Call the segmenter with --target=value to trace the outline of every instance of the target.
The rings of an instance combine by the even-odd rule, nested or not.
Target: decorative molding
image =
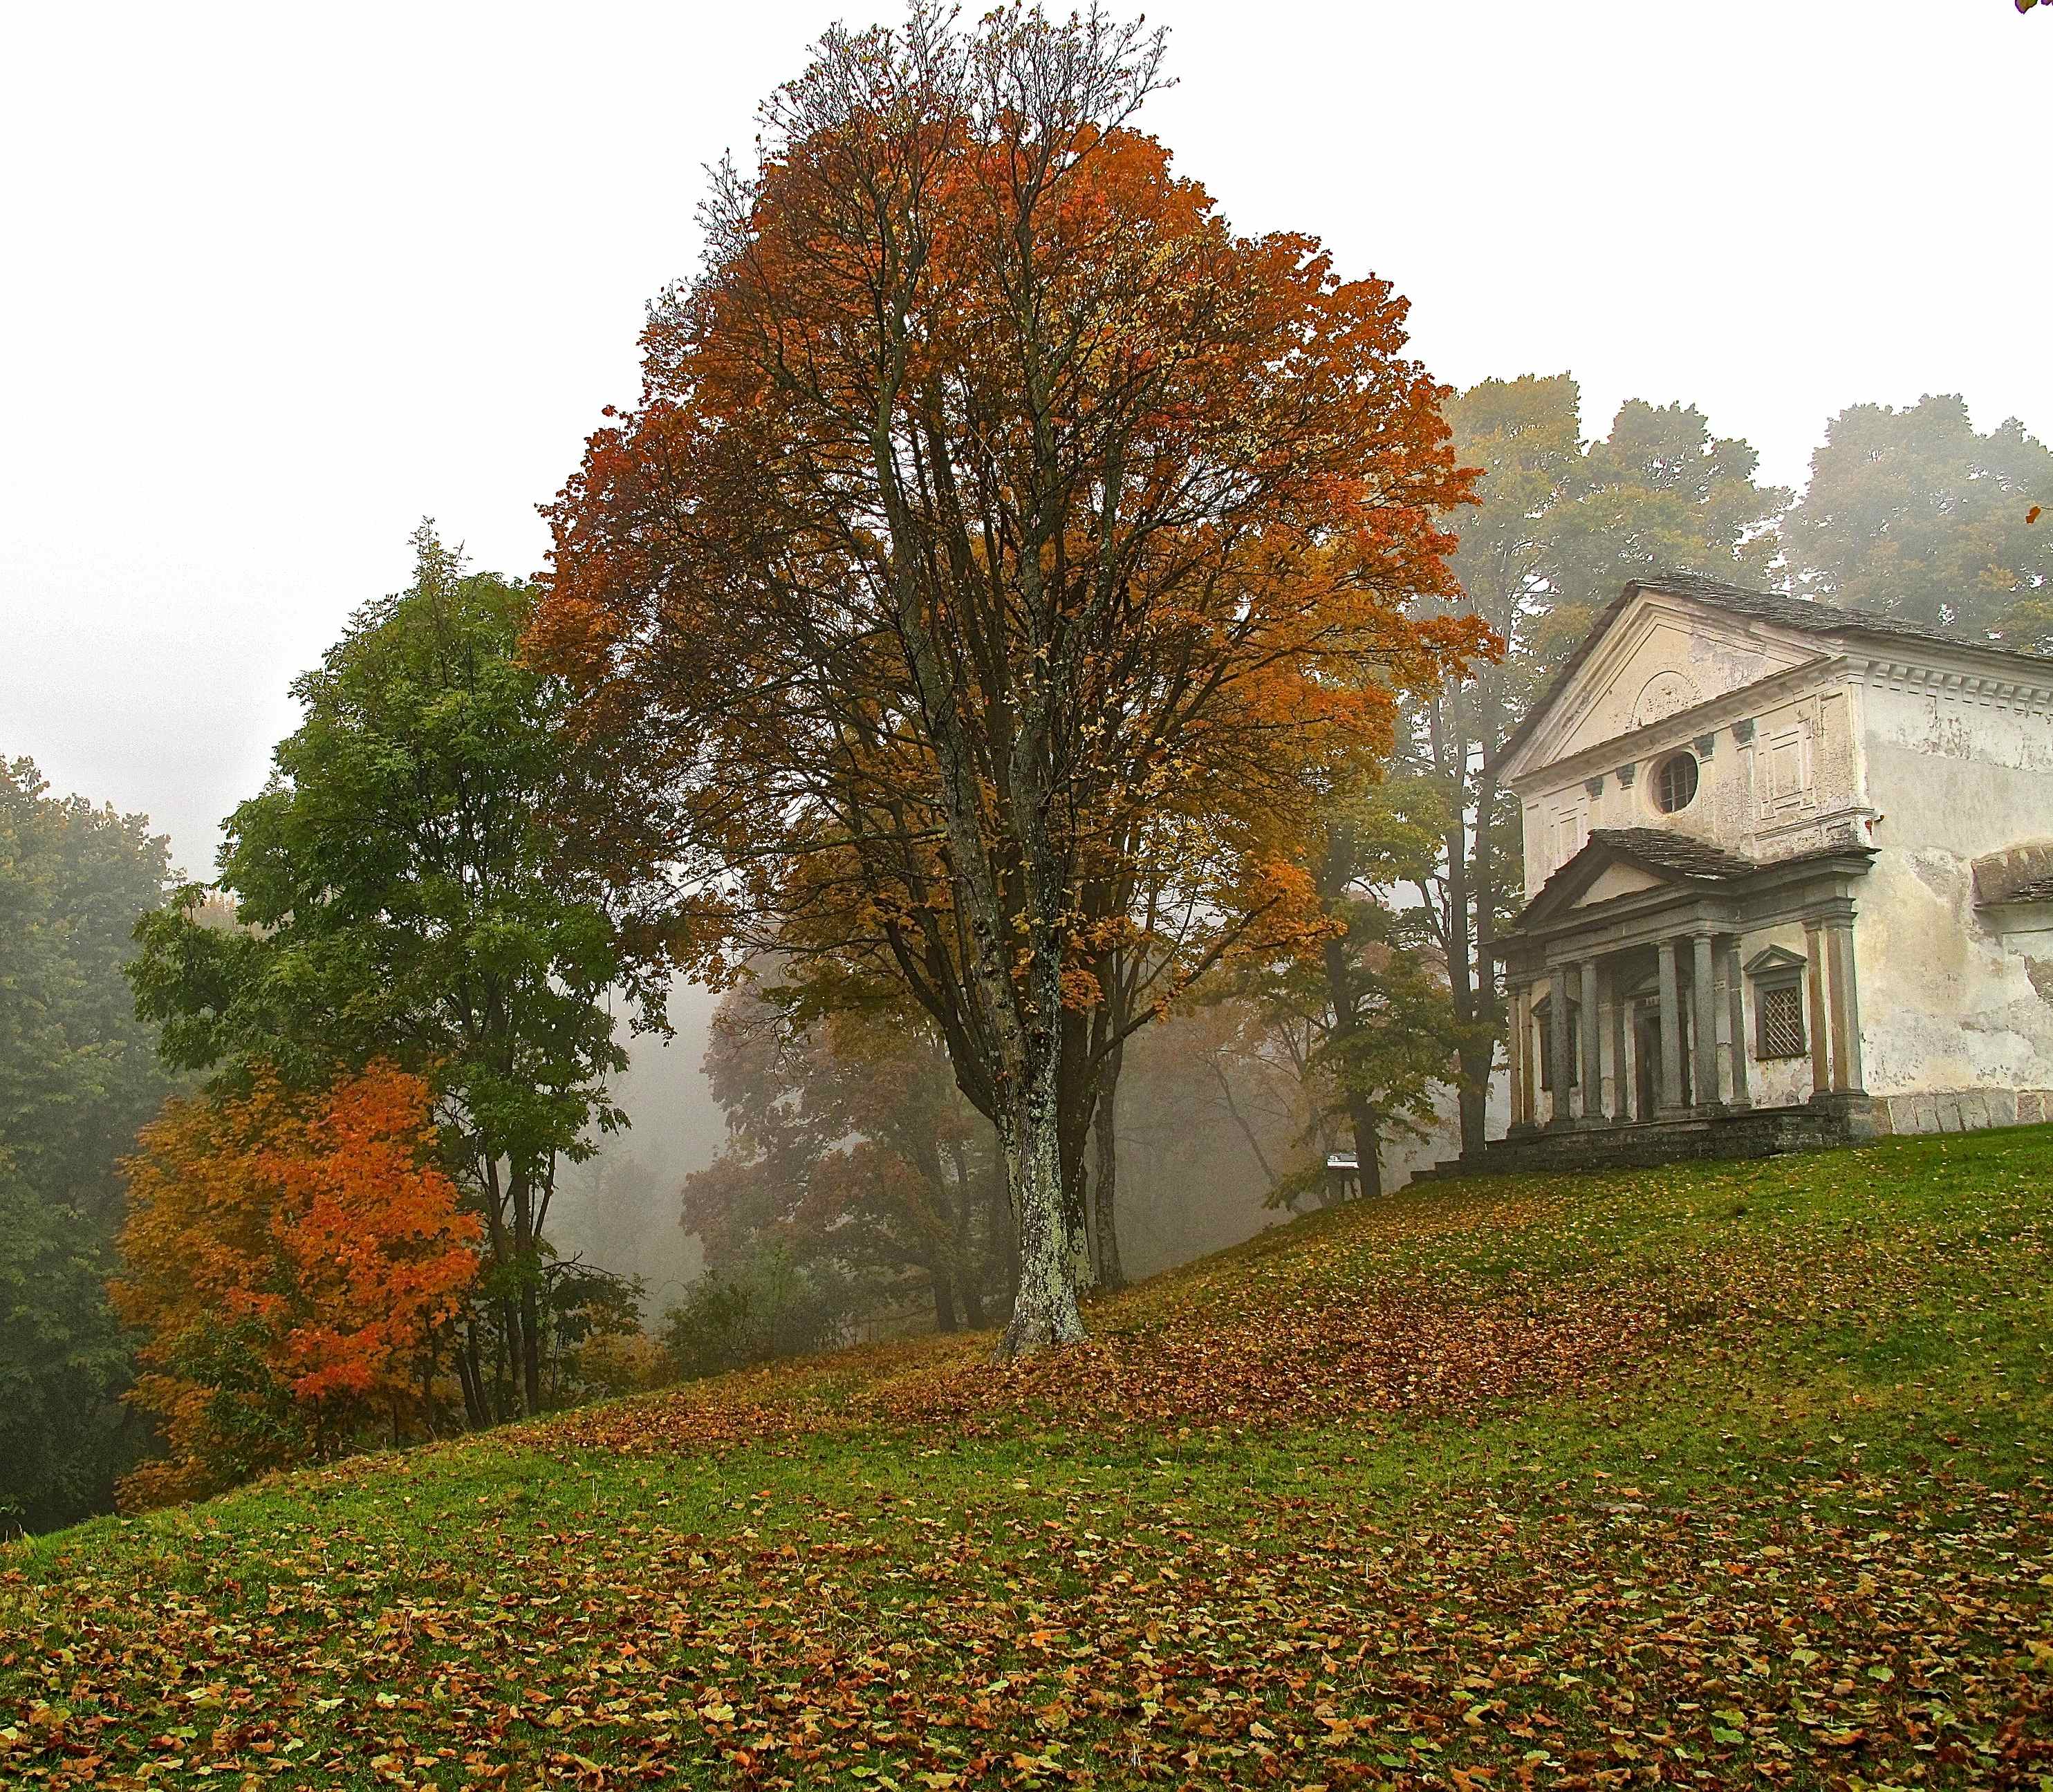
[[[1804,956],[1777,946],[1771,946],[1754,955],[1743,967],[1746,977],[1756,979],[1779,974],[1796,975],[1802,973],[1809,962]]]
[[[1636,774],[1636,765],[1631,762],[1627,762],[1617,768],[1616,774],[1620,787],[1628,789],[1633,786]]]
[[[1601,796],[1604,787],[1604,775],[1600,773],[1585,780],[1584,787],[1587,794],[1592,798]]]
[[[1753,718],[1745,718],[1733,723],[1731,731],[1736,743],[1743,745],[1752,743],[1755,737],[1757,723]]]
[[[1715,731],[1697,737],[1693,743],[1699,759],[1708,761],[1713,758],[1717,738]]]
[[[1898,659],[1875,657],[1855,661],[1853,669],[1861,683],[1918,695],[1928,694],[1980,707],[2009,709],[2027,714],[2053,714],[2053,680],[2024,680],[1956,665],[1919,665]]]
[[[1564,758],[1520,771],[1506,785],[1521,797],[1545,774],[1550,785],[1577,778],[1613,760],[1622,748],[1643,763],[1706,732],[1745,720],[1756,712],[1816,689],[1859,676],[1861,665],[1845,653],[1823,654],[1706,700],[1694,708],[1597,743]]]
[[[1632,716],[1634,727],[1660,722],[1675,714],[1698,707],[1704,700],[1697,683],[1686,673],[1671,668],[1655,672],[1646,682],[1635,703]]]

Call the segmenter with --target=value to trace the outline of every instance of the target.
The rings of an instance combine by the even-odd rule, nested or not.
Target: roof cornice
[[[2034,712],[2053,712],[2053,664],[2034,678],[2016,676],[2017,656],[1988,662],[1970,645],[1954,654],[1937,653],[1916,660],[1899,653],[1865,653],[1850,657],[1854,672],[1865,684],[1900,689],[1931,690],[1992,706],[2019,708]]]

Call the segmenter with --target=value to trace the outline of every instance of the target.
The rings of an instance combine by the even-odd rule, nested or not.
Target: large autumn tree
[[[544,1405],[548,1335],[563,1290],[546,1230],[559,1164],[589,1155],[593,1133],[621,1123],[607,1085],[626,1061],[614,1034],[614,991],[651,1023],[661,1023],[662,982],[624,967],[599,887],[566,865],[564,835],[588,807],[562,721],[569,692],[519,656],[534,596],[522,583],[471,571],[423,524],[410,587],[361,610],[320,665],[293,684],[304,719],[276,751],[272,780],[229,818],[218,887],[234,896],[239,926],[200,925],[197,889],[145,925],[134,978],[142,1011],[163,1025],[163,1050],[175,1065],[234,1076],[261,1062],[296,1088],[316,1088],[379,1057],[432,1081],[447,1163],[485,1223],[484,1306],[457,1364],[475,1423]]]
[[[1404,303],[1384,280],[1344,279],[1309,236],[1240,237],[1132,118],[1160,78],[1163,39],[1092,12],[1062,24],[1017,7],[963,30],[944,8],[917,5],[901,29],[828,33],[808,69],[766,106],[756,165],[718,170],[705,204],[706,265],[651,310],[640,405],[598,434],[554,512],[554,569],[539,642],[586,694],[586,723],[616,759],[599,837],[630,891],[693,922],[701,965],[781,939],[801,861],[826,854],[945,1039],[963,1092],[994,1120],[1017,1221],[1019,1286],[1005,1346],[1019,1352],[1081,1335],[1064,1149],[1065,1076],[1089,1087],[1095,1069],[1064,1052],[1066,1021],[1105,998],[1092,962],[1129,920],[1153,840],[1182,838],[1187,880],[1215,938],[1191,966],[1309,896],[1292,855],[1321,792],[1309,771],[1388,751],[1399,692],[1431,688],[1482,637],[1458,616],[1416,621],[1414,599],[1449,591],[1440,516],[1465,495],[1432,380],[1405,353]]]

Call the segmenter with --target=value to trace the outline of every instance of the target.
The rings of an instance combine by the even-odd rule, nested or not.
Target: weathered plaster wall
[[[1568,693],[1564,722],[1547,747],[1548,759],[1560,759],[1728,692],[1815,656],[1818,649],[1804,639],[1760,628],[1732,617],[1715,617],[1676,598],[1649,594],[1617,622],[1609,641],[1588,665],[1576,689]]]
[[[1861,888],[1856,938],[1867,1088],[1877,1096],[1918,1092],[2038,1089],[2053,1082],[2053,958],[2045,932],[1998,931],[1975,905],[1972,861],[2024,840],[2053,834],[2053,717],[1980,702],[1956,694],[1882,686],[1866,691],[1867,789],[1879,815],[1871,835],[1879,853]]]
[[[1684,715],[1635,745],[1629,784],[1620,778],[1625,756],[1599,774],[1533,774],[1522,794],[1527,900],[1585,843],[1592,829],[1639,827],[1671,829],[1764,861],[1824,845],[1828,829],[1865,821],[1861,705],[1866,693],[1844,681],[1840,672],[1822,672],[1816,684],[1783,693],[1745,717],[1741,725],[1707,728]],[[1698,762],[1698,793],[1685,809],[1666,814],[1658,807],[1658,769],[1671,754],[1686,751]]]
[[[1757,1027],[1755,986],[1749,977],[1745,992],[1746,1050],[1751,1101],[1758,1107],[1786,1105],[1808,1101],[1812,1094],[1812,1068],[1810,1057],[1761,1060],[1753,1055]],[[1807,935],[1800,922],[1749,931],[1742,937],[1740,955],[1742,967],[1764,950],[1776,947],[1808,960]],[[1811,1014],[1807,983],[1804,996],[1806,1043],[1824,1023],[1823,1017]]]

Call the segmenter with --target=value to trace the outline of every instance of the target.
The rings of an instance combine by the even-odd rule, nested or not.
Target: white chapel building
[[[1497,757],[1501,784],[1516,794],[1523,817],[1526,906],[1498,943],[1510,1010],[1509,1131],[1486,1149],[1487,1168],[1758,1154],[1874,1135],[2053,1120],[2053,661],[1953,639],[1890,619],[1679,575],[1633,582],[1605,611]]]

